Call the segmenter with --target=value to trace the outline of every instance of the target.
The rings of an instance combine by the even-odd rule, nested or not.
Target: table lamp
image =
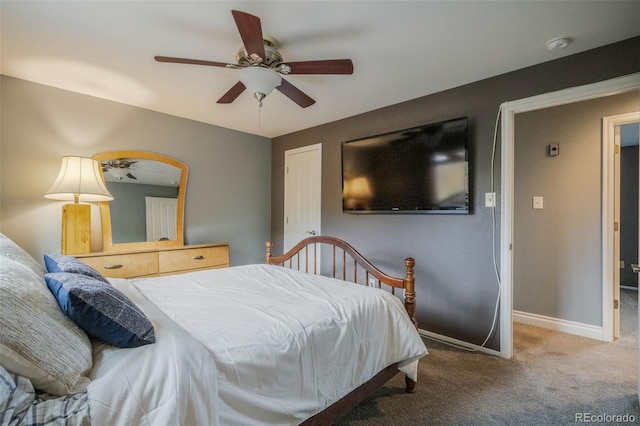
[[[62,214],[61,254],[82,254],[89,253],[91,249],[91,207],[87,204],[79,204],[79,202],[93,202],[113,200],[113,196],[107,190],[103,182],[99,162],[91,158],[71,156],[64,156],[62,160],[60,171],[56,180],[44,197],[56,200],[73,201],[73,204],[64,204]]]

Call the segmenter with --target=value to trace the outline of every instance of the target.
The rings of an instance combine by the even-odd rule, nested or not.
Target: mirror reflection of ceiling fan
[[[139,179],[131,172],[139,169],[132,167],[133,164],[138,163],[138,161],[133,161],[125,159],[115,159],[115,160],[102,161],[102,169],[103,173],[109,172],[117,181],[122,181],[125,177],[131,179],[135,180]],[[162,173],[161,171],[151,170],[147,170],[144,172]],[[140,170],[141,172],[144,170]]]
[[[138,161],[130,161],[123,159],[114,159],[116,160],[102,161],[102,169],[103,173],[107,172],[111,173],[116,180],[121,181],[126,177],[136,180],[137,179],[130,171],[130,166]]]
[[[217,102],[224,104],[232,103],[245,89],[249,89],[262,107],[262,100],[275,88],[301,107],[305,108],[316,103],[313,99],[283,78],[282,75],[306,74],[353,74],[353,62],[349,59],[317,60],[294,62],[284,61],[278,50],[279,45],[276,39],[263,33],[260,18],[244,12],[232,10],[232,14],[243,42],[244,47],[239,50],[236,56],[236,63],[226,63],[203,60],[179,58],[162,56],[155,56],[155,61],[164,62],[222,67],[240,70],[240,81],[228,90]]]

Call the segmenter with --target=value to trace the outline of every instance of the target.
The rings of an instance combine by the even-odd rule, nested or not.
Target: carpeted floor
[[[403,388],[403,377],[397,375],[373,397],[365,401],[336,424],[341,426],[352,425],[543,425],[566,425],[585,422],[600,424],[640,424],[640,407],[638,401],[638,318],[637,291],[622,290],[621,338],[612,343],[607,343],[521,324],[514,324],[514,357],[510,360],[475,352],[464,351],[425,338],[430,353],[420,364],[416,394],[405,394]]]

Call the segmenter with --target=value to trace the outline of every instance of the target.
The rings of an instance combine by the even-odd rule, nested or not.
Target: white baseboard
[[[435,340],[445,344],[448,344],[461,349],[471,351],[475,351],[484,353],[496,356],[501,356],[500,352],[495,350],[483,347],[453,338],[435,333],[422,329],[418,329],[420,335],[426,338]],[[427,347],[428,350],[428,344]]]
[[[603,341],[603,331],[602,327],[595,326],[571,321],[565,320],[529,313],[513,310],[513,321],[543,328],[562,332]]]

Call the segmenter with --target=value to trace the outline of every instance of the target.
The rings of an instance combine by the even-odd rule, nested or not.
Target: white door
[[[284,226],[284,252],[288,250],[301,240],[311,235],[319,235],[321,220],[321,184],[322,162],[322,144],[316,144],[308,146],[285,151]]]
[[[638,275],[638,289],[639,289],[638,293],[639,307],[640,305],[640,259],[638,259],[636,264],[633,264],[632,267],[633,271]],[[638,236],[638,253],[640,257],[640,227],[639,225]],[[638,392],[639,402],[640,400],[640,368],[639,368]],[[638,314],[639,328],[639,340],[640,338],[640,313]],[[640,199],[639,202],[639,209],[638,222],[640,225]],[[639,171],[640,169],[640,157],[639,159]],[[639,186],[640,184],[640,172],[639,174]],[[639,358],[639,367],[640,367],[640,356]]]
[[[613,247],[614,249],[613,258],[613,267],[614,311],[613,326],[614,324],[613,335],[614,339],[620,338],[620,225],[620,172],[620,126],[615,126],[614,133],[614,144],[615,148],[614,163],[614,237]]]
[[[638,275],[637,279],[638,289],[638,295],[639,307],[640,305],[640,259],[636,259],[636,263],[632,265],[632,270]],[[639,205],[638,222],[639,226],[638,233],[638,254],[640,258],[640,190],[639,191]],[[639,368],[638,390],[638,397],[640,402],[640,370]],[[640,312],[638,315],[639,326],[638,330],[640,340]],[[639,185],[639,189],[640,187],[640,171],[638,177]],[[639,157],[639,171],[640,169],[640,155]],[[639,366],[640,368],[640,356],[639,358]]]
[[[149,197],[145,197],[146,215],[146,227],[147,241],[157,241],[165,239],[172,240],[177,240],[176,230],[177,216],[177,199],[173,198]]]

